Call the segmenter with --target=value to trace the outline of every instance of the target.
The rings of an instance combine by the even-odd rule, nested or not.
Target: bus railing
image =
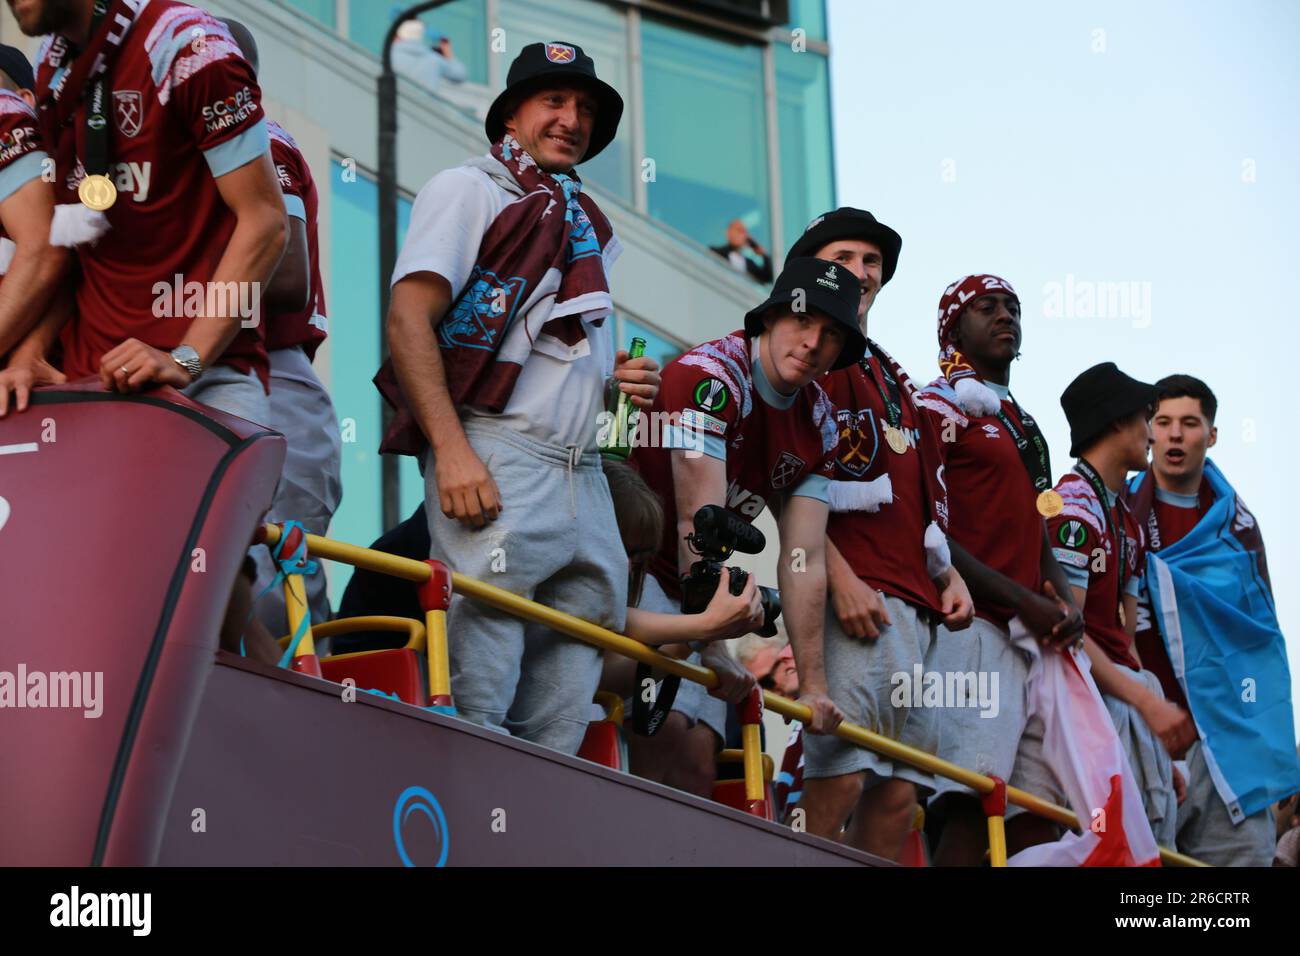
[[[414,582],[424,611],[430,698],[435,710],[453,711],[445,617],[453,592],[603,649],[628,657],[712,689],[719,683],[713,670],[665,656],[634,639],[538,603],[498,587],[451,571],[443,562],[413,560],[306,533],[306,554]],[[1077,831],[1081,824],[1072,811],[1018,788],[1011,787],[998,777],[981,774],[906,745],[845,720],[833,731],[835,736],[895,760],[964,785],[979,795],[988,823],[990,864],[1005,867],[1007,856],[1004,826],[1006,807],[1010,803]],[[763,802],[762,758],[757,727],[763,707],[804,724],[811,722],[811,709],[789,698],[759,689],[740,705],[746,799],[752,807]],[[304,583],[301,574],[287,574],[285,591],[291,635],[299,628],[306,604]],[[321,676],[309,626],[293,659],[293,670]],[[1189,856],[1161,847],[1160,856],[1164,865],[1199,867],[1208,865]],[[265,541],[270,547],[280,543],[281,525],[266,524]],[[296,549],[298,528],[290,528],[287,549]]]

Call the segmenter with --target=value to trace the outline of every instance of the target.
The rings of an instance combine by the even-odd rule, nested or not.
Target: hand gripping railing
[[[400,578],[420,584],[421,604],[426,613],[429,647],[430,691],[451,703],[445,625],[446,613],[453,592],[588,643],[650,665],[712,689],[719,683],[713,670],[661,655],[638,641],[486,583],[447,570],[441,562],[413,560],[308,534],[307,547],[309,555]],[[1003,822],[1007,804],[1013,804],[1070,828],[1080,829],[1080,823],[1071,811],[1018,788],[1008,786],[999,778],[977,773],[844,720],[833,735],[890,758],[955,781],[979,794],[989,823],[990,864],[1006,866],[1006,848]],[[756,750],[756,727],[744,737],[750,756],[746,763],[747,802],[762,801],[761,762]],[[783,696],[762,691],[762,706],[807,725],[813,717],[809,708]],[[1198,867],[1207,865],[1192,857],[1161,847],[1161,861],[1167,865]],[[282,532],[278,525],[266,525],[266,544],[275,546]],[[744,714],[746,725],[753,726],[761,710],[746,706]]]

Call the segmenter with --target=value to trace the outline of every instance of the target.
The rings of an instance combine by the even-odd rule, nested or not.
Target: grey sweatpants
[[[267,521],[272,522],[299,520],[309,533],[324,536],[341,500],[341,440],[335,412],[329,395],[318,379],[307,356],[300,347],[275,350],[269,353],[271,374],[270,426],[284,435],[288,446],[283,471]],[[257,617],[277,637],[288,633],[283,587],[272,588],[257,603]],[[324,563],[319,561],[317,573],[305,577],[312,624],[321,624],[331,619]],[[253,594],[261,594],[277,574],[268,547],[255,550],[258,572]]]
[[[598,455],[543,444],[510,428],[467,420],[465,434],[498,485],[504,507],[497,519],[478,530],[442,515],[433,460],[426,461],[425,485],[432,557],[446,562],[453,570],[622,633],[626,619],[627,558],[618,534],[611,497]],[[449,612],[448,625],[452,693],[457,711],[469,720],[573,755],[585,733],[601,671],[601,652],[594,647],[456,595]]]
[[[1234,824],[1226,806],[1214,785],[1205,756],[1203,745],[1199,740],[1192,744],[1186,755],[1187,797],[1177,811],[1177,850],[1214,866],[1246,866],[1267,867],[1272,865],[1276,836],[1273,814],[1267,807]]]
[[[1159,739],[1135,708],[1116,697],[1104,694],[1103,698],[1129,762],[1142,797],[1145,811],[1157,844],[1167,849],[1174,848],[1177,822],[1177,801],[1173,783],[1172,760]],[[1141,683],[1163,699],[1163,693],[1158,678],[1150,671],[1135,672],[1125,667],[1116,667],[1125,676]]]

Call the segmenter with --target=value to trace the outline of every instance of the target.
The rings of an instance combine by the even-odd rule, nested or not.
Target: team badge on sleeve
[[[1077,549],[1083,547],[1087,540],[1087,528],[1083,522],[1071,519],[1061,524],[1058,530],[1058,540],[1068,548]]]
[[[698,407],[708,412],[715,413],[721,412],[727,406],[729,399],[729,393],[727,387],[720,379],[710,378],[701,381],[696,386],[693,393],[693,400]]]
[[[545,54],[548,60],[555,63],[568,63],[573,61],[575,57],[575,51],[573,47],[565,44],[555,43],[547,43],[545,50]]]

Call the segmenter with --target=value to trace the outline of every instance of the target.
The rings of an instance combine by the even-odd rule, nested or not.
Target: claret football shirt
[[[313,358],[319,345],[327,336],[326,305],[319,263],[319,245],[317,220],[319,202],[317,188],[306,160],[293,137],[277,123],[271,120],[268,124],[272,157],[283,194],[288,215],[303,221],[306,227],[310,275],[310,291],[306,307],[299,312],[267,316],[266,341],[269,350],[301,346],[309,358]]]
[[[767,380],[757,356],[757,339],[751,344],[741,330],[696,347],[669,364],[662,373],[661,388],[652,409],[641,414],[645,424],[630,458],[664,505],[664,536],[659,553],[650,561],[650,569],[670,597],[679,597],[677,516],[671,462],[673,448],[699,453],[725,462],[727,483],[725,507],[751,523],[775,497],[791,493],[824,501],[835,448],[834,412],[822,388],[815,381],[789,397],[778,393]]]
[[[47,156],[43,149],[35,113],[20,96],[7,90],[0,90],[0,203],[2,203],[30,181],[41,176]],[[13,253],[13,246],[0,223],[0,278],[7,272]]]
[[[1041,590],[1041,546],[1044,525],[1037,509],[1037,494],[1014,438],[996,415],[970,417],[961,407],[950,383],[941,376],[916,395],[915,402],[925,410],[939,436],[950,509],[949,536],[985,565],[1035,593]],[[1001,399],[1002,411],[1024,437],[1025,432],[1021,412],[1005,386],[985,382]],[[976,600],[976,615],[1005,627],[1016,609]]]
[[[106,77],[110,91],[109,174],[118,189],[117,203],[106,213],[112,229],[96,243],[77,248],[82,274],[76,293],[76,316],[63,331],[64,372],[71,379],[98,373],[101,356],[132,336],[159,350],[175,349],[211,292],[209,283],[235,228],[236,218],[222,200],[215,181],[269,152],[270,144],[257,79],[226,27],[203,10],[172,0],[138,0],[138,12]],[[232,289],[239,314],[259,326],[242,328],[219,362],[268,378],[260,315],[260,289]],[[38,55],[36,93],[40,103],[58,83],[73,54],[63,38],[47,38]],[[79,159],[72,167],[56,169],[56,203],[75,203],[85,171]],[[40,113],[44,138],[51,155],[58,155],[51,109]],[[78,157],[84,156],[85,100],[72,118],[79,144]]]
[[[1072,586],[1086,588],[1087,594],[1083,609],[1086,633],[1091,636],[1114,663],[1136,670],[1141,669],[1133,651],[1133,642],[1120,619],[1119,609],[1123,594],[1137,594],[1139,569],[1144,565],[1145,538],[1127,506],[1107,489],[1107,502],[1103,505],[1089,481],[1077,472],[1069,472],[1058,481],[1056,488],[1064,503],[1063,512],[1047,520],[1049,536],[1055,556]],[[1122,523],[1124,542],[1123,555],[1112,529],[1119,529]]]

